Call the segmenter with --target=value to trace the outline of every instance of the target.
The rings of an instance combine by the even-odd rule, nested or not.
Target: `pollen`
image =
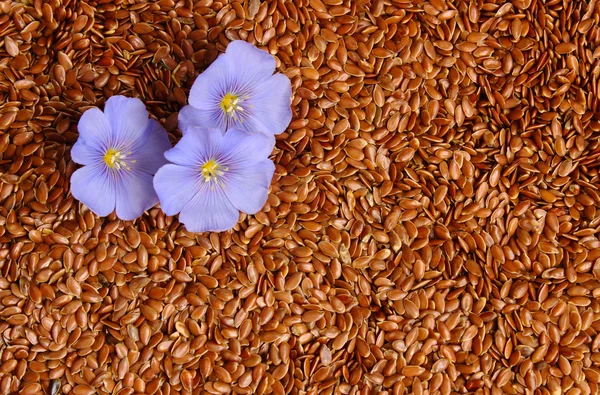
[[[227,168],[222,166],[214,159],[210,159],[203,164],[201,168],[202,175],[204,178],[205,182],[213,181],[218,182],[220,177],[228,170]]]
[[[225,114],[234,118],[241,112],[243,112],[243,107],[242,109],[241,104],[245,99],[232,93],[227,93],[222,99],[220,103],[221,108]]]
[[[113,148],[109,148],[103,157],[104,161],[108,167],[117,171],[122,169],[131,170],[131,168],[126,160],[127,155],[131,154],[131,152],[123,153],[123,152]],[[129,163],[135,163],[135,160],[133,160]]]

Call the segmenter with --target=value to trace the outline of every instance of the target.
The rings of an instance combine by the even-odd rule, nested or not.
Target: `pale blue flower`
[[[179,214],[179,220],[189,232],[224,231],[234,227],[239,218],[239,211],[249,214],[254,214],[262,209],[267,199],[269,187],[276,167],[268,157],[274,146],[274,137],[261,134],[252,135],[238,129],[231,129],[224,135],[220,129],[207,129],[195,128],[195,130],[187,130],[180,142],[172,149],[166,152],[165,157],[173,164],[168,164],[159,169],[154,179],[154,186],[160,200],[162,210],[168,215]]]
[[[157,121],[149,119],[147,110],[140,99],[114,96],[107,100],[104,111],[94,108],[85,111],[78,124],[79,138],[71,150],[72,160],[84,166],[74,172],[71,178],[71,192],[74,197],[83,203],[99,216],[107,216],[115,210],[118,218],[125,220],[132,220],[137,218],[159,201],[153,187],[153,176],[158,169],[167,162],[163,153],[171,147],[166,131]]]
[[[220,129],[224,132],[233,128],[252,133],[262,133],[268,135],[276,135],[282,133],[288,126],[292,118],[291,103],[292,90],[290,80],[282,74],[274,74],[276,63],[274,57],[246,42],[237,40],[230,43],[225,53],[221,55],[202,73],[196,79],[191,89],[189,97],[189,105],[184,107],[179,114],[179,126],[183,133],[191,126]]]

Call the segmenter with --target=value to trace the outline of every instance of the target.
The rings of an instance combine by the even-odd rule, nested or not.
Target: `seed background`
[[[600,380],[598,277],[600,270],[598,77],[600,73],[600,10],[595,2],[556,0],[471,1],[347,0],[211,1],[0,1],[0,393],[133,394],[268,394],[596,394]],[[274,150],[276,172],[265,209],[254,216],[245,216],[231,233],[191,234],[156,207],[134,223],[95,217],[69,195],[69,178],[76,167],[69,155],[81,112],[115,94],[140,97],[177,142],[177,115],[196,76],[234,39],[248,40],[276,56],[278,69],[292,80],[294,119]]]

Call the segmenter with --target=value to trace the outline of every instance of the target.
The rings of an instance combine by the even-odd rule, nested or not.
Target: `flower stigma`
[[[236,112],[243,112],[243,109],[240,104],[244,101],[244,98],[240,98],[240,97],[231,93],[227,93],[223,98],[220,103],[221,108],[225,113],[235,119]]]
[[[113,148],[109,148],[104,156],[104,161],[110,169],[120,170],[123,168],[127,170],[131,170],[131,168],[125,159],[131,152],[127,152],[127,155],[118,150]],[[131,163],[135,163],[136,161],[132,159]]]
[[[213,181],[218,184],[219,178],[229,169],[221,166],[215,159],[210,159],[203,164],[201,168],[202,175],[204,178],[205,182]]]

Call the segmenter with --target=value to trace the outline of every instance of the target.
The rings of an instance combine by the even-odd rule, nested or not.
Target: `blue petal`
[[[154,187],[160,201],[162,210],[168,215],[174,215],[180,212],[190,201],[195,194],[201,189],[201,185],[203,181],[200,177],[200,172],[192,168],[175,165],[171,164],[167,164],[159,169],[154,178]]]
[[[241,40],[237,40],[231,42],[226,49],[225,55],[230,63],[231,71],[239,75],[238,82],[251,81],[255,83],[263,81],[269,78],[275,70],[276,64],[275,58],[267,52],[257,48],[253,45]]]
[[[159,168],[167,163],[164,153],[173,147],[169,141],[167,131],[155,120],[151,119],[148,124],[147,130],[142,138],[136,140],[131,148],[132,152],[126,159],[137,161],[130,165],[133,169],[153,175]]]
[[[144,212],[157,204],[159,200],[153,187],[153,175],[136,171],[122,170],[116,172],[117,181],[116,188],[116,211],[117,217],[123,220],[133,220],[141,216]]]
[[[226,174],[225,179],[227,196],[233,205],[239,210],[248,214],[254,214],[260,211],[263,207],[267,199],[270,184],[274,173],[275,166],[271,160],[264,160],[263,161],[232,169]]]
[[[254,88],[250,94],[250,98],[242,103],[245,115],[242,122],[236,122],[232,123],[232,127],[238,127],[249,132],[258,132],[266,134],[276,135],[281,133],[286,130],[292,118],[291,101],[291,82],[287,77],[281,74],[276,74],[264,82]]]
[[[234,227],[239,218],[239,212],[227,198],[222,188],[218,187],[211,188],[212,183],[204,183],[202,187],[183,209],[179,216],[180,222],[184,224],[187,230],[191,232],[219,232],[228,230]]]
[[[271,154],[275,144],[275,139],[273,135],[267,135],[259,133],[248,133],[239,129],[229,129],[225,135],[221,146],[220,157],[229,164],[242,163],[245,165],[265,160]]]
[[[138,139],[144,136],[149,121],[148,112],[143,102],[137,98],[130,98],[122,96],[113,96],[107,100],[104,111],[106,117],[111,124],[114,136],[114,148],[129,147]]]
[[[220,55],[206,70],[197,76],[191,88],[188,101],[196,109],[207,110],[211,111],[216,110],[220,110],[220,103],[222,99],[227,93],[231,91],[233,85],[232,82],[235,81],[235,76],[231,69],[232,58],[231,60],[224,55]]]
[[[212,110],[199,109],[189,105],[183,107],[180,111],[178,117],[178,125],[183,135],[187,133],[188,129],[196,127],[216,128],[225,131],[227,126],[227,120],[224,113],[218,103],[214,105]]]
[[[97,108],[91,108],[84,112],[78,123],[78,129],[79,135],[78,142],[82,141],[87,145],[96,150],[104,150],[108,148],[113,138],[113,134],[110,123],[103,112]],[[78,160],[87,160],[84,158],[78,157],[77,151],[73,160],[78,163],[85,164]]]
[[[181,165],[198,167],[208,160],[215,157],[219,153],[223,138],[223,134],[220,129],[198,128],[187,128],[188,131],[176,145],[175,147],[165,152],[165,156],[170,162]]]
[[[115,208],[115,199],[116,193],[115,180],[103,165],[86,166],[75,171],[71,176],[70,183],[71,194],[78,200],[87,206],[93,212],[99,216],[106,216],[113,212]]]
[[[91,145],[85,142],[84,139],[80,138],[77,141],[71,149],[71,157],[73,161],[79,164],[85,165],[89,165],[98,164],[102,163],[105,152],[101,146],[97,145]]]

